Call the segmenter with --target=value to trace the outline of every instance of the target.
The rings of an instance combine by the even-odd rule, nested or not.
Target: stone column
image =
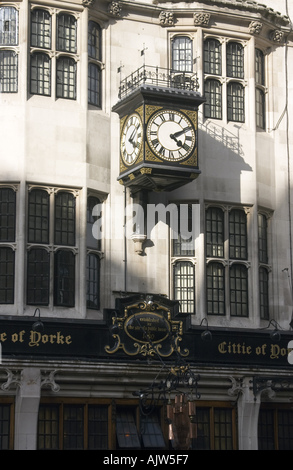
[[[41,373],[39,369],[31,368],[24,368],[21,373],[21,377],[16,396],[15,409],[15,443],[14,450],[37,450],[37,436],[38,414],[41,391]]]
[[[240,394],[238,400],[238,428],[239,446],[239,450],[258,450],[258,421],[261,398],[261,394],[258,394],[256,398],[253,392],[251,383],[250,382],[251,378],[247,377],[243,379],[243,381]]]

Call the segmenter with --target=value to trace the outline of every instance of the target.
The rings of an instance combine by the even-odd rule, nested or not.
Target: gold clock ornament
[[[142,122],[140,116],[136,113],[132,113],[126,120],[122,130],[121,141],[121,157],[126,166],[130,166],[134,164],[138,157],[140,153],[143,142],[143,127]]]
[[[162,109],[153,114],[153,116],[148,120],[146,135],[149,146],[153,153],[159,158],[169,162],[179,162],[188,158],[193,153],[196,146],[196,133],[194,125],[187,115],[176,110],[166,109]]]

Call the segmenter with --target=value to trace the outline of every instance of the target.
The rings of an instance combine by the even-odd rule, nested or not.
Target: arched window
[[[225,269],[222,263],[212,262],[207,265],[207,282],[206,280],[207,288],[207,313],[210,315],[225,315]]]
[[[18,44],[18,11],[13,7],[4,6],[0,8],[0,46],[5,46],[9,45],[9,46]]]
[[[76,64],[75,60],[69,57],[62,56],[57,59],[57,87],[56,94],[57,98],[76,99]]]
[[[235,42],[229,42],[227,45],[227,76],[233,78],[244,79],[244,49],[241,43]]]
[[[222,87],[221,83],[217,80],[213,79],[207,79],[205,82],[205,92],[206,102],[204,106],[204,113],[206,118],[222,119]]]
[[[180,311],[183,313],[195,314],[195,279],[194,266],[191,262],[185,261],[177,261],[174,265],[173,280],[174,278],[174,299],[179,301],[180,305]]]
[[[243,85],[237,82],[229,82],[227,89],[227,104],[228,120],[238,122],[245,122],[245,94]]]
[[[31,47],[37,47],[49,49],[51,48],[51,17],[50,13],[46,10],[40,9],[34,9],[31,13]]]
[[[77,49],[77,25],[75,17],[69,14],[64,13],[60,13],[57,18],[57,50],[72,53],[76,53]]]
[[[222,75],[222,47],[220,41],[214,38],[207,38],[204,43],[204,73],[209,74],[218,75]]]
[[[36,94],[40,95],[51,96],[51,61],[48,55],[44,53],[37,52],[31,55],[30,74],[30,90],[31,94]]]
[[[172,71],[193,72],[193,53],[192,49],[193,43],[189,37],[185,36],[178,36],[173,39],[172,46]]]

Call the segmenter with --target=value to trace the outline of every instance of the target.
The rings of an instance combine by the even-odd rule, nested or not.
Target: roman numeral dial
[[[137,159],[139,155],[142,146],[143,138],[143,128],[141,119],[139,115],[135,113],[128,117],[125,123],[122,131],[121,142],[121,156],[123,160],[126,165],[132,165]]]
[[[196,143],[196,134],[194,126],[190,119],[183,113],[173,110],[160,110],[151,117],[147,125],[147,140],[151,149],[158,157],[171,162],[181,161],[189,157],[194,150]]]

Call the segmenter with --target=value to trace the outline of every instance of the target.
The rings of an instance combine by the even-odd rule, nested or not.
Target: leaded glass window
[[[248,272],[246,266],[239,264],[233,264],[230,268],[230,302],[231,316],[244,317],[248,317]]]
[[[245,96],[244,89],[243,85],[237,82],[230,82],[227,87],[227,101],[228,107],[227,105],[228,119],[229,121],[240,122],[245,122]]]
[[[227,45],[227,76],[233,78],[244,79],[244,49],[241,43],[235,42],[229,42]]]
[[[229,257],[232,259],[247,259],[247,219],[246,215],[244,211],[240,209],[234,209],[230,211],[229,218]]]
[[[204,73],[208,74],[217,75],[222,75],[222,47],[220,41],[216,39],[212,38],[207,38],[204,43]]]
[[[16,52],[12,51],[0,51],[0,93],[16,93],[18,90],[18,56]]]
[[[29,192],[28,203],[28,242],[32,243],[49,244],[49,212],[50,198],[48,192],[45,190],[38,189],[34,189]]]
[[[206,118],[218,119],[222,119],[222,87],[221,83],[217,80],[211,79],[207,79],[205,82],[205,93],[206,101],[204,105],[204,113]]]
[[[14,190],[10,188],[1,188],[0,191],[0,242],[14,242],[15,240],[16,211],[16,194]]]
[[[4,247],[0,247],[0,304],[14,304],[14,295],[15,273],[15,253],[12,248]]]
[[[64,13],[60,13],[57,18],[57,50],[70,53],[76,53],[77,49],[77,45],[76,43],[77,37],[77,23],[75,17],[69,14]]]
[[[75,246],[75,224],[76,222],[75,197],[72,193],[66,192],[61,191],[56,194],[55,199],[55,244],[60,245]]]
[[[18,11],[13,7],[4,6],[0,8],[0,46],[10,46],[18,44]]]
[[[194,267],[192,263],[187,261],[177,261],[174,265],[173,271],[174,285],[174,299],[180,301],[180,309],[182,313],[186,313],[195,314],[195,278]]]
[[[89,21],[88,32],[88,53],[89,57],[100,61],[102,56],[101,51],[101,28],[97,23],[93,21]]]
[[[75,303],[75,256],[72,251],[66,250],[58,250],[55,254],[54,259],[55,267],[54,272],[55,278],[54,301],[54,305],[58,306],[69,307],[74,307]]]
[[[72,99],[76,99],[76,63],[74,59],[67,57],[63,57],[58,58],[57,63],[57,83],[56,96],[59,98]]]
[[[213,207],[207,209],[206,214],[206,253],[208,257],[215,257],[224,258],[224,214],[222,209]]]
[[[98,107],[101,107],[101,69],[99,65],[91,62],[88,65],[88,103]]]
[[[51,61],[48,55],[44,53],[37,52],[31,55],[30,76],[30,90],[31,94],[50,96],[51,94]]]
[[[51,17],[50,13],[46,10],[40,9],[34,9],[31,13],[31,47],[37,47],[49,49],[51,48]]]
[[[207,310],[209,315],[225,315],[225,270],[224,266],[220,263],[210,262],[207,267]]]
[[[100,259],[99,255],[90,252],[87,256],[87,308],[94,309],[98,310],[100,306]]]
[[[173,39],[172,44],[172,67],[173,71],[192,72],[193,70],[193,55],[192,48],[193,42],[189,37],[183,36],[178,36]]]
[[[265,129],[266,125],[265,118],[265,108],[266,110],[265,103],[265,93],[262,89],[256,88],[256,126],[261,129]]]
[[[27,265],[27,305],[49,305],[50,274],[50,255],[46,249],[38,248],[33,248],[28,252]]]

